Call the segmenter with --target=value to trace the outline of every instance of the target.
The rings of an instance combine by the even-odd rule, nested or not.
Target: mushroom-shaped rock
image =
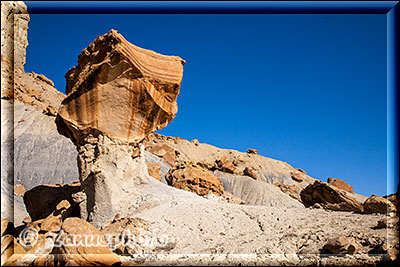
[[[176,56],[165,56],[152,51],[140,48],[130,43],[114,29],[106,34],[98,37],[86,48],[78,56],[78,65],[69,70],[66,75],[66,97],[61,104],[56,120],[58,131],[72,140],[77,147],[79,176],[82,191],[86,195],[79,204],[80,210],[80,217],[91,222],[94,226],[98,227],[103,224],[112,216],[118,213],[126,217],[147,200],[140,193],[139,185],[148,183],[149,176],[144,158],[144,146],[138,143],[153,131],[164,127],[173,120],[177,112],[177,98],[183,74],[184,60]],[[170,162],[175,162],[171,157]]]
[[[62,103],[56,120],[58,131],[62,134],[72,139],[73,143],[78,143],[87,135],[101,133],[113,139],[129,142],[136,142],[141,140],[153,131],[163,128],[172,121],[177,112],[177,98],[183,74],[184,60],[176,56],[165,56],[152,51],[138,47],[130,43],[120,34],[116,30],[112,30],[106,34],[98,37],[86,48],[80,54],[78,58],[78,65],[70,69],[66,74],[66,90],[67,96]]]

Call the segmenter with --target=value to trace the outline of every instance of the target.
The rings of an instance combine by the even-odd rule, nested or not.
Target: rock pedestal
[[[143,199],[138,185],[148,183],[149,176],[144,158],[144,148],[138,143],[153,131],[164,127],[173,120],[177,112],[177,98],[183,74],[184,60],[176,56],[166,56],[133,45],[114,29],[106,34],[98,37],[78,56],[78,65],[69,70],[65,76],[67,81],[66,90],[67,96],[63,101],[59,109],[56,122],[59,133],[70,138],[77,147],[78,153],[78,166],[82,190],[86,196],[80,203],[81,217],[98,227],[118,213],[122,216],[128,216],[141,205]]]

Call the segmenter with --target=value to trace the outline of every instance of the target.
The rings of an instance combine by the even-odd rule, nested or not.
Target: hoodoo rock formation
[[[94,135],[101,133],[113,139],[132,143],[140,141],[151,132],[162,128],[172,121],[177,112],[177,105],[176,100],[179,93],[179,89],[183,74],[184,60],[176,56],[165,56],[152,51],[140,48],[130,43],[120,34],[112,30],[106,34],[98,37],[86,48],[80,54],[78,58],[78,65],[69,70],[65,76],[67,81],[66,88],[67,96],[60,107],[57,122],[58,129],[60,133],[72,139],[73,143],[77,143],[90,133]]]
[[[138,185],[148,183],[148,173],[144,157],[144,146],[138,143],[153,131],[164,127],[173,120],[177,112],[177,98],[183,74],[184,60],[176,56],[165,56],[133,45],[114,29],[106,34],[98,37],[78,56],[78,65],[69,70],[65,76],[67,81],[66,89],[67,97],[62,101],[56,120],[58,132],[70,138],[77,147],[78,153],[78,166],[82,190],[86,195],[86,199],[80,204],[81,218],[86,219],[94,225],[99,226],[117,213],[127,215],[140,205],[140,195]]]

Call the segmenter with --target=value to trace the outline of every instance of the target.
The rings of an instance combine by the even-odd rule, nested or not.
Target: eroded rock
[[[314,183],[309,185],[300,192],[300,196],[303,203],[307,208],[314,205],[317,203],[326,209],[334,210],[339,211],[346,211],[363,212],[363,206],[355,199],[347,195],[342,191],[331,186],[326,183],[319,181],[315,181]]]
[[[389,212],[395,212],[396,208],[393,203],[386,199],[375,195],[372,195],[363,203],[364,213],[378,213],[385,214]]]
[[[162,128],[172,121],[177,112],[177,105],[176,100],[179,93],[179,89],[183,74],[184,60],[176,56],[165,56],[152,51],[138,47],[130,43],[120,34],[116,30],[112,30],[106,34],[98,37],[86,48],[80,54],[78,58],[78,65],[69,70],[66,75],[66,92],[68,96],[62,101],[56,121],[59,132],[68,137],[75,143],[79,143],[86,136],[90,134],[95,136],[101,133],[114,139],[131,143],[140,141],[151,132]]]
[[[352,186],[351,186],[344,181],[340,179],[337,179],[329,177],[327,181],[328,183],[329,184],[338,188],[346,191],[350,193],[354,193]]]
[[[222,183],[218,177],[217,177],[211,172],[202,168],[202,167],[196,164],[187,162],[183,162],[170,169],[165,178],[169,185],[181,189],[198,194],[198,195],[202,196],[206,195],[210,192],[215,194],[219,196],[223,194],[224,190]]]

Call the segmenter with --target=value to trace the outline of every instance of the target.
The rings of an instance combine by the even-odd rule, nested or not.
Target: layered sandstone
[[[177,98],[181,81],[182,81],[184,60],[176,56],[165,56],[152,51],[140,48],[130,43],[120,34],[116,30],[112,30],[106,34],[98,37],[86,48],[80,54],[78,58],[78,65],[69,70],[65,76],[67,81],[66,88],[67,97],[61,104],[57,118],[57,125],[60,133],[72,139],[73,143],[77,143],[89,134],[96,135],[100,133],[116,140],[132,143],[140,141],[150,133],[164,127],[173,120],[177,112]]]

